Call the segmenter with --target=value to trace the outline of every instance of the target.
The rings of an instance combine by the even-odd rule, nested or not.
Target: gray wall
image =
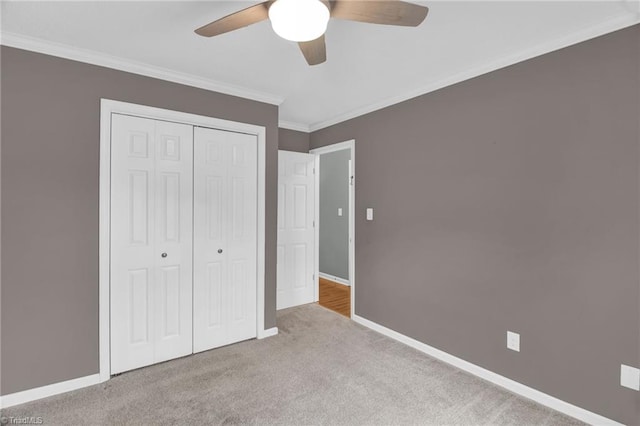
[[[2,346],[2,393],[6,394],[97,373],[98,368],[98,206],[100,97],[261,125],[267,128],[266,167],[266,286],[265,319],[266,327],[275,327],[276,253],[278,107],[168,82],[2,46],[1,54],[2,150],[1,167],[2,213],[2,304],[1,308]]]
[[[442,350],[581,407],[628,424],[640,424],[638,393],[620,386],[620,363],[639,367],[639,208],[640,26],[636,26],[452,86],[313,133],[311,148],[351,139],[356,139],[356,313]],[[522,352],[516,354],[505,347],[507,329],[521,333]],[[375,207],[375,221],[365,222],[365,207]]]
[[[319,272],[349,280],[348,260],[349,250],[349,185],[349,168],[350,150],[342,150],[320,155],[319,192]],[[338,217],[338,208],[343,208],[343,215]]]
[[[279,150],[293,151],[297,152],[308,153],[309,151],[310,134],[308,133],[297,131],[287,129],[279,128],[279,142],[278,146]]]

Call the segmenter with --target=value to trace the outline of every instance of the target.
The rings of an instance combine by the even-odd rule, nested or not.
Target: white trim
[[[265,272],[266,232],[265,228],[266,208],[266,128],[259,126],[257,135],[258,137],[258,186],[257,184],[258,197],[257,206],[258,210],[257,239],[257,306],[257,329],[256,338],[265,333]]]
[[[355,207],[355,139],[346,141],[313,149],[308,152],[317,156],[316,165],[317,169],[316,180],[316,213],[315,220],[319,221],[319,175],[320,171],[319,164],[319,156],[326,153],[350,149],[350,176],[353,178],[349,187],[349,236],[350,240],[349,249],[349,276],[350,298],[350,305],[351,317],[353,318],[355,314],[355,214],[356,216]],[[319,251],[319,242],[318,227],[316,227],[315,249],[317,254]],[[316,268],[316,288],[319,288],[319,283],[320,271]],[[319,260],[316,264],[319,269]]]
[[[314,167],[314,222],[315,220],[314,232],[314,301],[319,303],[319,226],[319,202],[320,182],[319,178],[320,168],[320,156],[315,154]]]
[[[319,155],[342,150],[350,149],[354,148],[355,140],[349,140],[347,141],[333,144],[316,148],[310,150],[309,153]]]
[[[310,129],[308,125],[305,124],[288,121],[280,120],[278,124],[279,129],[280,128],[297,131],[306,133],[310,133]]]
[[[447,77],[427,85],[384,100],[360,107],[319,122],[307,124],[284,120],[279,121],[279,127],[310,133],[384,108],[499,69],[579,43],[640,23],[640,1],[626,0],[624,4],[629,4],[631,8],[637,7],[638,11],[631,11],[623,16],[618,16],[601,23],[585,28],[513,54],[498,58],[478,66]],[[64,44],[4,31],[0,33],[0,44],[8,46],[133,73],[235,96],[276,105],[281,105],[285,97],[175,71]]]
[[[1,32],[1,44],[7,46],[40,53],[118,70],[208,90],[216,92],[275,105],[280,105],[285,99],[281,96],[255,90],[169,69],[85,49],[10,32]]]
[[[350,209],[349,224],[349,235],[350,239],[349,252],[349,266],[350,296],[350,311],[352,319],[355,314],[355,231],[355,219],[356,215],[355,198],[355,174],[355,140],[347,141],[350,146],[351,155],[350,162],[350,169],[349,204]]]
[[[352,319],[356,322],[435,358],[508,390],[523,397],[592,425],[599,425],[624,426],[613,420],[571,404],[515,381],[464,360],[390,329],[357,315],[352,315]]]
[[[259,331],[257,335],[257,339],[263,339],[265,338],[274,336],[278,334],[278,328],[276,327],[272,327],[272,328],[261,331]]]
[[[2,396],[2,405],[0,405],[2,409],[63,393],[98,384],[102,381],[99,374],[92,375],[78,378],[31,389]]]
[[[255,135],[257,139],[258,149],[258,181],[257,268],[257,313],[256,336],[273,333],[272,329],[264,330],[265,279],[265,229],[266,129],[262,126],[241,123],[209,117],[151,107],[105,99],[101,99],[100,166],[99,253],[99,329],[100,381],[110,380],[110,315],[109,311],[110,259],[110,208],[111,114],[118,113],[194,125]]]
[[[99,373],[101,382],[109,380],[110,376],[110,233],[110,213],[111,209],[110,202],[110,183],[111,151],[110,147],[111,131],[111,112],[104,98],[101,102],[100,123],[100,156],[99,179]]]
[[[331,126],[402,102],[476,77],[539,56],[573,45],[640,23],[640,15],[631,13],[624,16],[619,16],[601,23],[572,33],[507,56],[501,57],[480,65],[446,77],[440,80],[419,88],[343,113],[322,121],[310,124],[309,131],[314,132]]]
[[[319,272],[318,275],[321,278],[323,278],[337,283],[342,285],[349,286],[350,286],[350,281],[333,275],[332,275],[321,272]]]

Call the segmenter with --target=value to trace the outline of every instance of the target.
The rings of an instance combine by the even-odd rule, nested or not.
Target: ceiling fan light
[[[318,0],[276,0],[269,8],[269,17],[274,31],[281,37],[288,40],[298,42],[304,42],[317,39],[325,33],[330,16],[330,12],[325,4]]]

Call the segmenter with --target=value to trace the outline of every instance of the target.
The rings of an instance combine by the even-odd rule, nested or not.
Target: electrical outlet
[[[338,216],[343,216],[343,210],[342,208],[338,208]]]
[[[512,350],[515,351],[520,352],[520,334],[509,331],[507,331],[507,348]]]
[[[640,390],[640,369],[621,364],[621,375],[620,382],[621,386],[629,388],[638,391]]]
[[[373,208],[367,208],[366,211],[366,218],[368,221],[372,221],[373,219]]]

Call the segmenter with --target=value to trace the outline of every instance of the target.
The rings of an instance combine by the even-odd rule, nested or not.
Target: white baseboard
[[[342,284],[348,286],[350,286],[350,281],[345,279],[328,274],[322,272],[318,272],[319,277]]]
[[[566,402],[537,390],[466,361],[402,334],[354,314],[351,318],[356,322],[433,357],[499,386],[519,395],[560,412],[592,425],[606,426],[623,426],[622,424],[610,419]]]
[[[104,382],[99,373],[92,375],[83,377],[62,382],[52,384],[15,393],[0,396],[0,409],[6,408],[25,403],[79,389]],[[276,327],[257,332],[257,338],[261,339],[277,335],[278,331]]]
[[[278,334],[278,328],[276,327],[271,327],[273,328],[263,330],[258,332],[257,337],[257,339],[261,339],[274,336]]]
[[[0,402],[0,408],[6,408],[44,398],[51,396],[68,392],[97,384],[101,382],[99,373],[93,375],[87,376],[48,385],[2,396]]]

